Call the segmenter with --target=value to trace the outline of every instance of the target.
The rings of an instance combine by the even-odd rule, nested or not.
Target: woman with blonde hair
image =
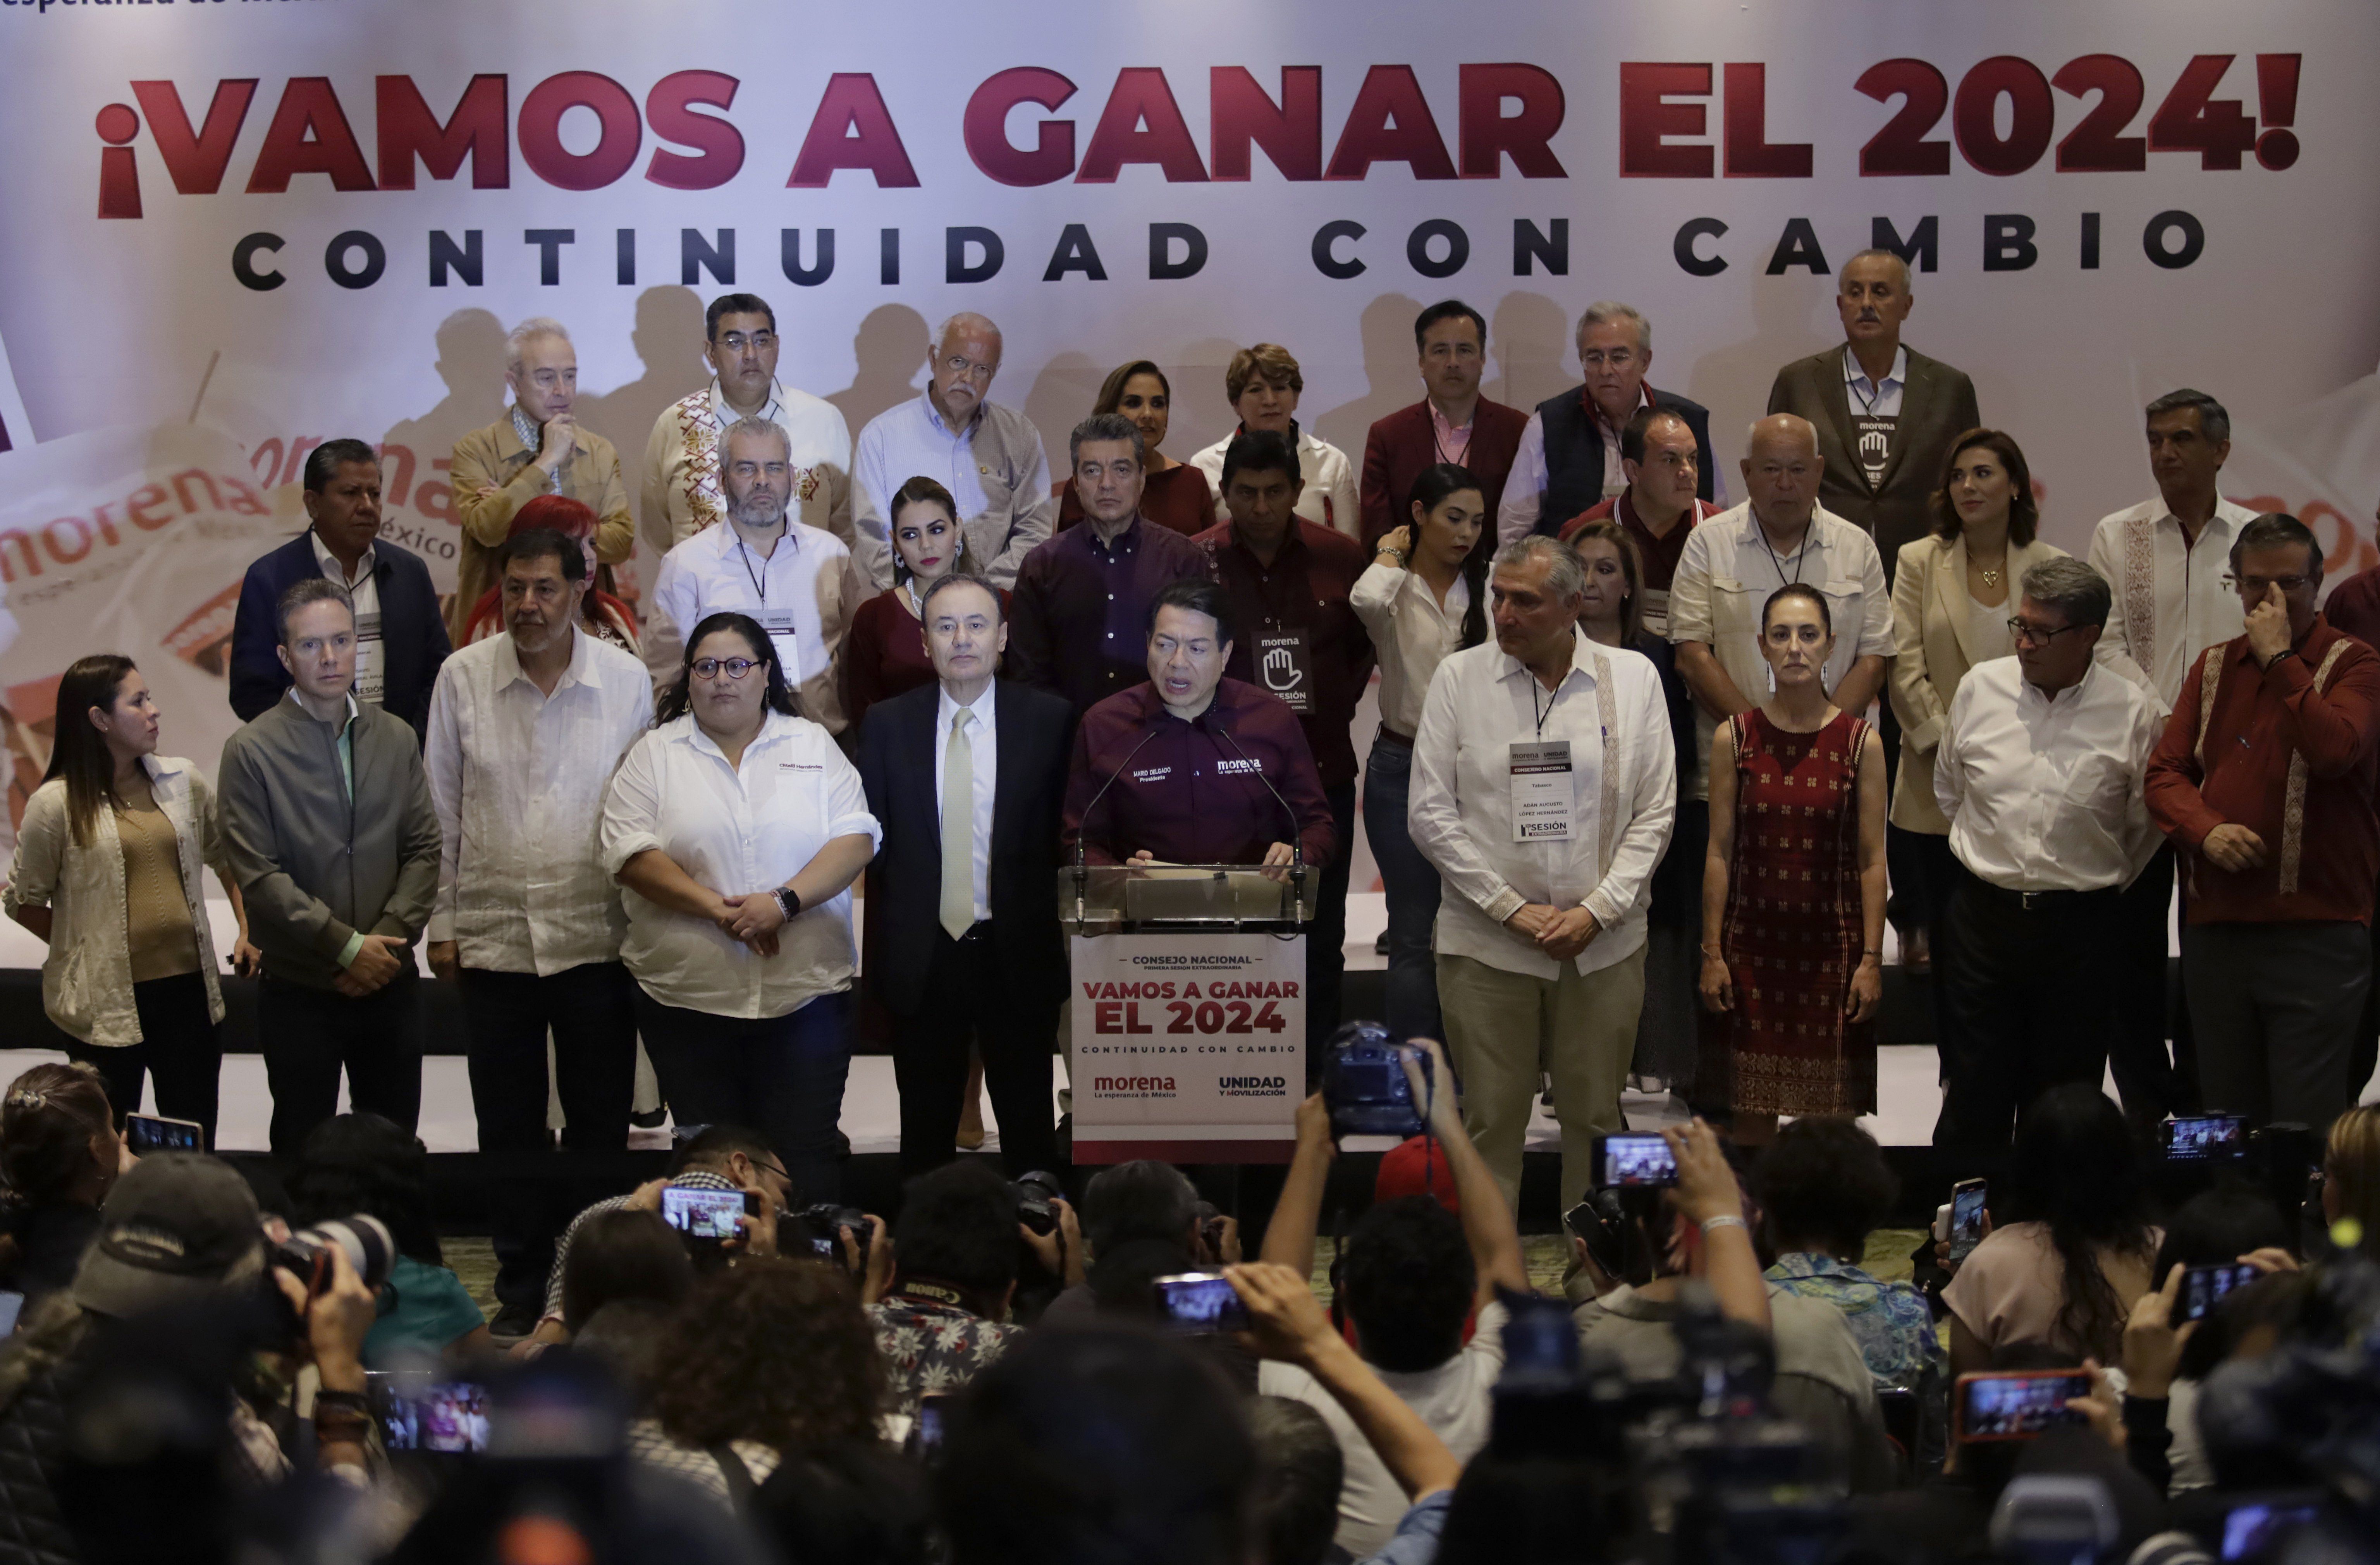
[[[2329,1129],[2323,1166],[2322,1210],[2325,1222],[2332,1225],[2335,1239],[2339,1223],[2351,1219],[2357,1231],[2352,1243],[2367,1256],[2380,1260],[2380,1102],[2365,1103],[2338,1115]]]

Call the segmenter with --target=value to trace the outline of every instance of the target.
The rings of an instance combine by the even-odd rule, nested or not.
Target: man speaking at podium
[[[1100,700],[1085,712],[1077,730],[1064,816],[1066,853],[1098,865],[1204,864],[1303,866],[1318,874],[1339,848],[1325,792],[1298,719],[1279,698],[1222,674],[1233,649],[1226,596],[1211,580],[1183,580],[1163,588],[1152,601],[1146,649],[1149,682]]]

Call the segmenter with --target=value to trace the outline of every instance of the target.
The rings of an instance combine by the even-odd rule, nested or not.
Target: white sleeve
[[[1376,563],[1369,564],[1350,590],[1350,605],[1378,646],[1391,634],[1396,615],[1396,604],[1404,577],[1403,570]]]
[[[1430,682],[1415,739],[1407,826],[1414,843],[1455,889],[1500,925],[1527,901],[1487,865],[1473,844],[1460,813],[1456,779],[1460,736],[1460,701],[1449,662],[1442,662]]]
[[[1542,415],[1534,411],[1528,416],[1497,513],[1497,534],[1500,546],[1534,532],[1539,518],[1547,479]]]
[[[1973,703],[1975,683],[1972,678],[1961,681],[1946,716],[1936,750],[1933,775],[1936,804],[1946,820],[1954,824],[1963,797],[1964,778],[1961,750],[1961,731]]]
[[[639,649],[657,690],[674,683],[680,677],[685,635],[696,622],[695,612],[699,601],[685,566],[674,551],[662,561],[652,590],[650,608]]]
[[[827,773],[823,789],[823,813],[827,821],[825,834],[829,840],[856,833],[869,836],[873,849],[881,846],[882,827],[871,811],[860,772],[831,739],[820,747],[826,759]]]
[[[659,744],[656,734],[650,732],[627,750],[606,789],[599,831],[601,863],[606,874],[615,877],[625,863],[644,850],[661,848],[660,824]]]
[[[464,759],[459,734],[456,663],[452,660],[443,664],[434,684],[424,749],[424,765],[442,839],[437,888],[424,939],[431,943],[455,940],[454,918],[461,825],[459,817]]]
[[[1711,575],[1708,537],[1699,525],[1687,536],[1672,582],[1670,602],[1670,636],[1672,643],[1695,642],[1711,645],[1715,638],[1710,599]]]
[[[2139,669],[2129,637],[2122,576],[2118,562],[2116,540],[2121,528],[2113,516],[2103,518],[2095,529],[2087,556],[2087,564],[2108,584],[2111,599],[2108,616],[2094,651],[2096,661],[2122,670],[2118,659],[2127,660]],[[2143,668],[2138,683],[2146,684],[2154,675]]]
[[[1892,607],[1879,552],[1864,532],[1857,535],[1862,542],[1863,623],[1857,655],[1890,659],[1895,651]]]
[[[1636,686],[1634,710],[1627,719],[1636,735],[1636,754],[1628,803],[1629,819],[1605,874],[1583,904],[1606,929],[1625,918],[1647,895],[1650,877],[1663,857],[1674,825],[1677,789],[1675,748],[1658,675],[1647,661],[1640,677],[1632,681]]]

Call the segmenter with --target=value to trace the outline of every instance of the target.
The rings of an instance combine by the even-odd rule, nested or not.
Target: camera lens
[[[291,1234],[277,1255],[281,1264],[298,1271],[310,1271],[316,1255],[334,1248],[344,1251],[364,1287],[375,1292],[387,1282],[396,1250],[389,1229],[378,1219],[362,1213],[327,1221]]]

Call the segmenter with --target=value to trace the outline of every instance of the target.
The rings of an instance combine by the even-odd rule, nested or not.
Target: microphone
[[[1219,723],[1209,722],[1213,731],[1230,744],[1232,749],[1255,770],[1255,773],[1282,808],[1291,827],[1290,842],[1293,851],[1292,882],[1298,894],[1297,899],[1301,905],[1305,871],[1302,850],[1302,831],[1296,813],[1264,771],[1261,763],[1248,755],[1228,730]]]
[[[1086,807],[1077,828],[1075,870],[1077,892],[1076,924],[1084,922],[1083,896],[1087,880],[1087,831],[1092,812],[1142,748],[1155,737],[1157,730],[1149,728],[1141,739],[1109,775]]]

